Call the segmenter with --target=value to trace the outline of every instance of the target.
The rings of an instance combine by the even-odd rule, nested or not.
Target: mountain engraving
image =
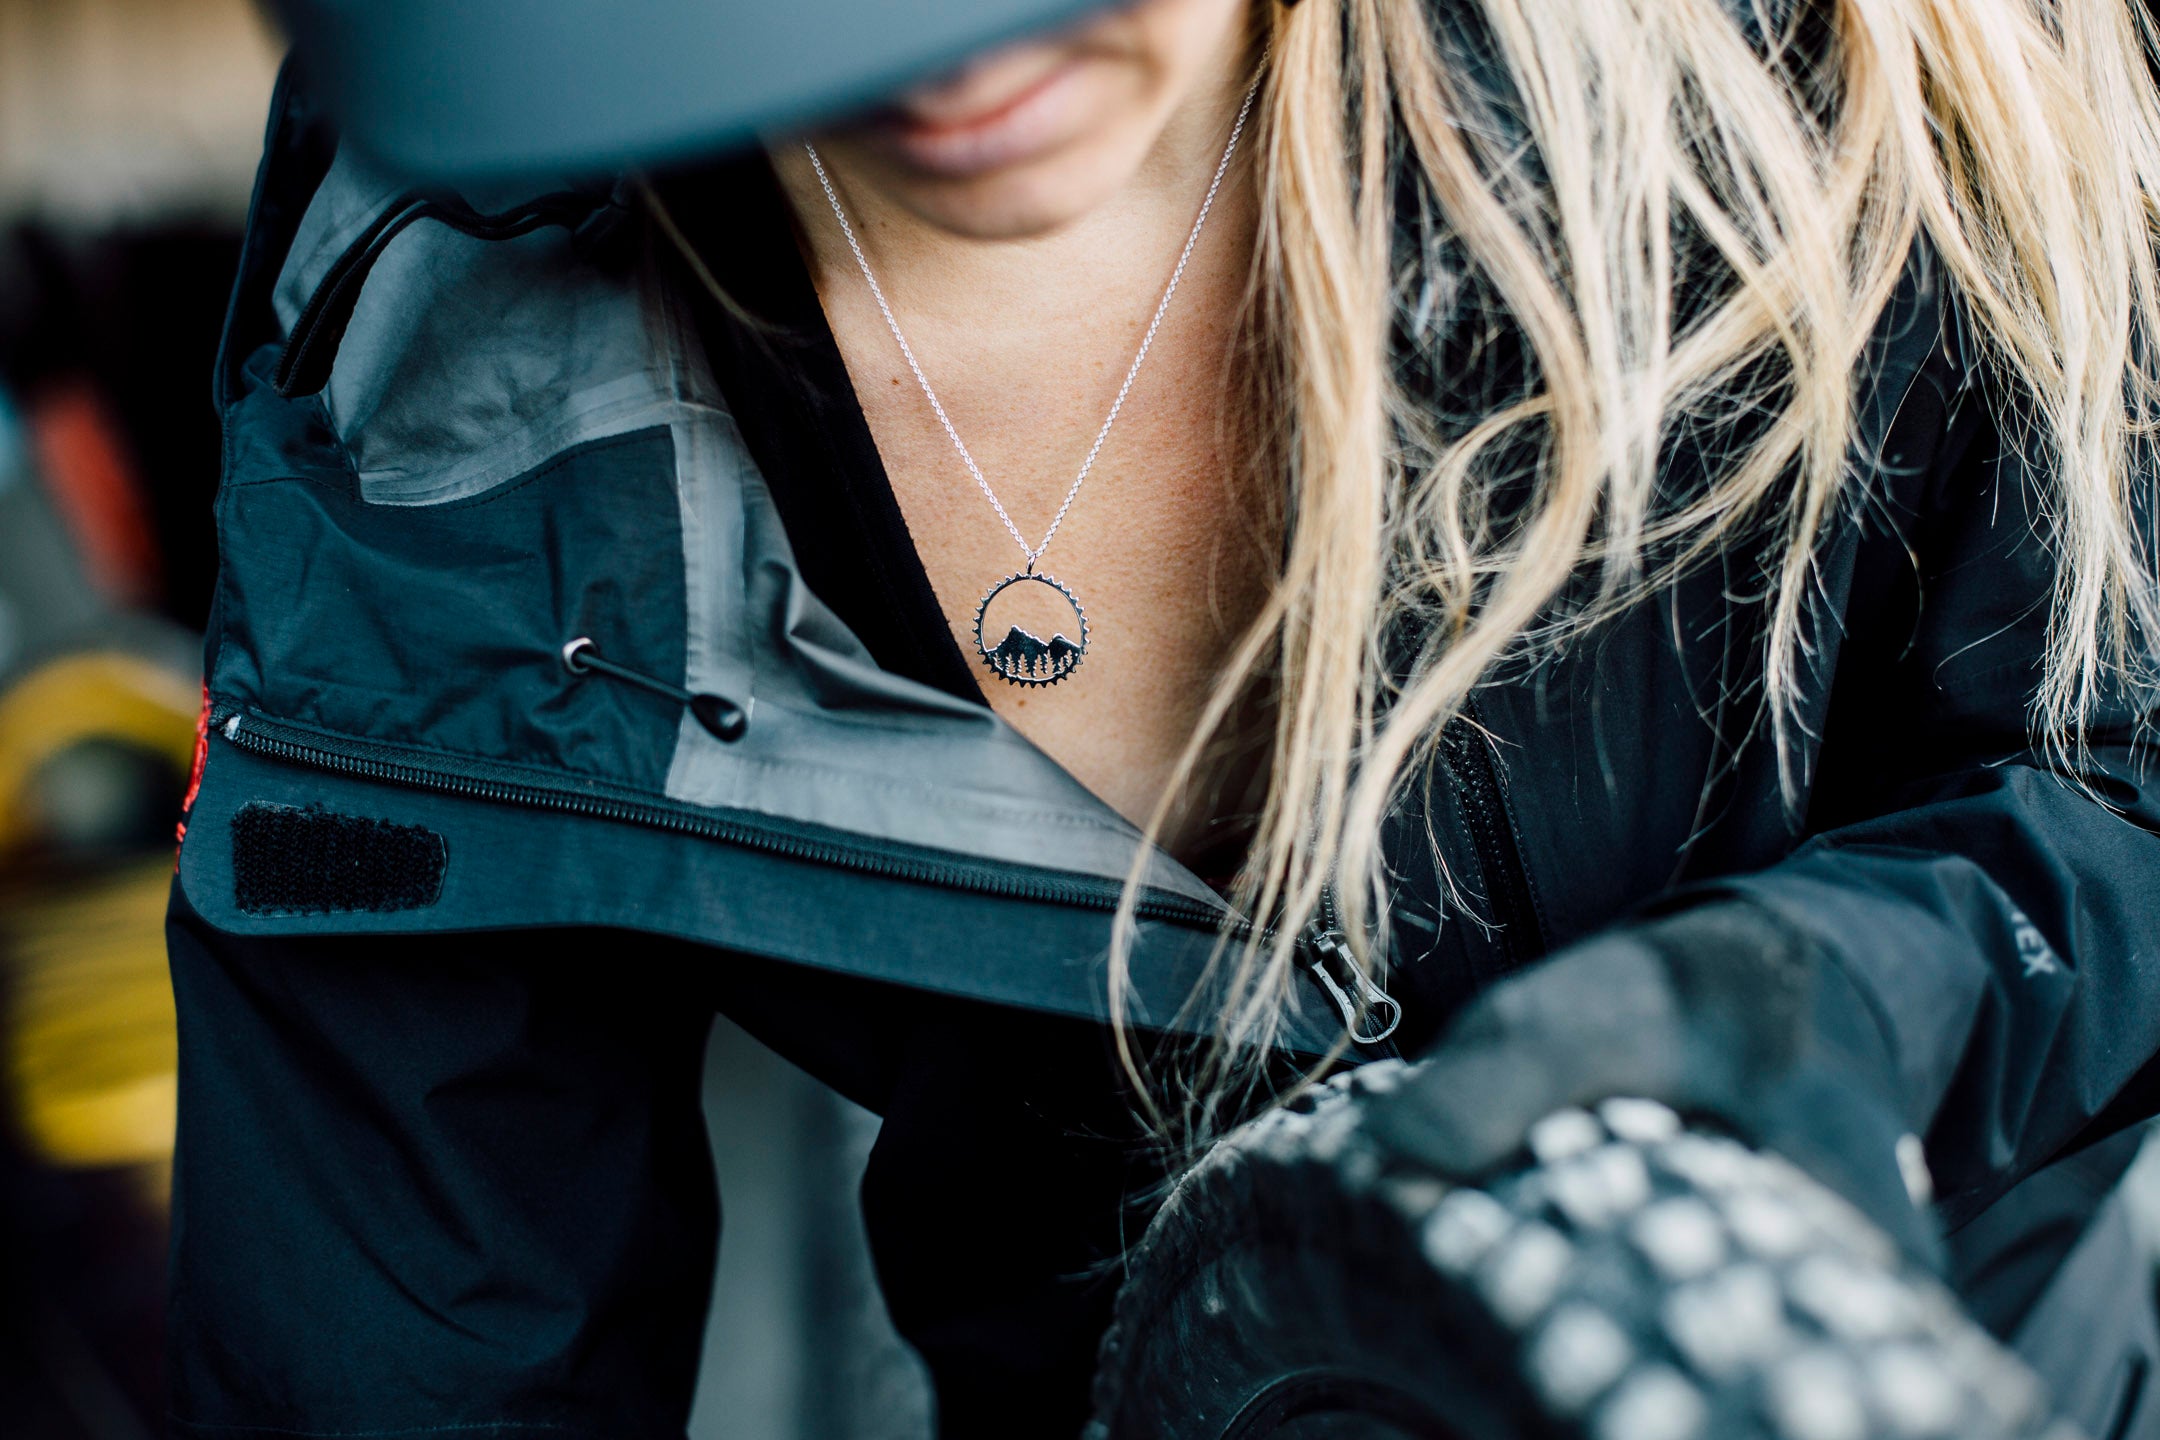
[[[993,667],[1001,674],[1010,678],[1049,681],[1059,678],[1075,665],[1082,653],[1081,648],[1059,632],[1046,642],[1015,624],[994,649],[988,652]]]

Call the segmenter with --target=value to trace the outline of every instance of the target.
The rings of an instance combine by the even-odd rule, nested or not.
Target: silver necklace
[[[813,144],[803,146],[848,246],[886,324],[935,415],[973,479],[1025,557],[1025,567],[994,582],[979,601],[974,620],[974,643],[983,662],[1006,682],[1024,686],[1051,686],[1073,672],[1087,653],[1090,631],[1083,607],[1071,588],[1038,565],[1076,500],[1138,376],[1203,229],[1246,122],[1260,83],[1257,76],[1245,95],[1229,137],[1179,257],[1110,408],[1040,543],[1030,546],[958,434],[899,325]],[[1044,641],[1025,623],[1030,615],[1052,615],[1051,637]],[[998,631],[990,610],[996,602],[1011,617],[994,646],[985,637]],[[1077,628],[1077,640],[1066,632]]]

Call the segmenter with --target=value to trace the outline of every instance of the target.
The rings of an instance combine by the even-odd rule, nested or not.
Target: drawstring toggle
[[[621,665],[602,656],[592,638],[580,636],[564,644],[559,654],[564,670],[573,675],[599,674],[664,696],[686,706],[702,727],[721,741],[731,743],[740,740],[747,730],[748,716],[746,709],[725,697],[706,692],[694,692]]]

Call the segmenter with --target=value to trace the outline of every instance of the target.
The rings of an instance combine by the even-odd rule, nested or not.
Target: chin
[[[1121,115],[1110,123],[1074,127],[1074,132],[1025,159],[981,169],[942,168],[913,162],[902,147],[879,135],[845,137],[841,143],[859,162],[883,197],[933,227],[959,237],[981,240],[1019,240],[1052,233],[1094,210],[1130,181],[1144,159],[1148,139],[1145,129]]]
[[[1053,233],[1091,211],[1117,188],[1117,177],[1079,177],[1025,173],[979,177],[964,182],[938,181],[896,192],[892,197],[926,222],[955,235],[978,240],[1020,240]]]

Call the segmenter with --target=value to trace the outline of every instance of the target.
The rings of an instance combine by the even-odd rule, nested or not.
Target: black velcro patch
[[[390,912],[430,906],[439,899],[446,863],[444,837],[429,828],[335,813],[317,806],[302,808],[254,801],[238,811],[231,822],[235,906],[244,913]]]

